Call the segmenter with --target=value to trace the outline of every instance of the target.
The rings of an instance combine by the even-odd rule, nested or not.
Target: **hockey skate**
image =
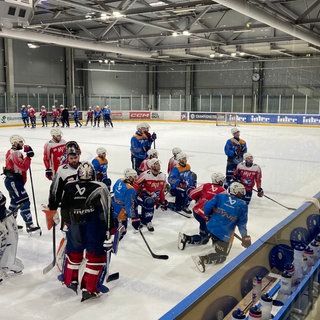
[[[91,293],[84,289],[83,289],[82,293],[82,297],[81,302],[91,299],[92,299],[96,298],[100,296],[99,293]]]
[[[22,272],[24,268],[24,266],[22,262],[19,258],[16,258],[14,264],[11,265],[3,268],[3,272],[4,272],[7,277],[18,275],[23,273]]]
[[[184,212],[189,215],[193,214],[192,213],[192,211],[187,207],[185,207],[181,210]]]
[[[78,287],[78,283],[77,281],[73,281],[66,287],[68,288],[75,292],[77,294],[78,294],[78,290],[77,292]]]
[[[154,228],[151,222],[148,222],[146,225],[149,232],[154,232]]]
[[[41,231],[40,227],[36,226],[32,223],[27,223],[26,226],[27,233],[32,236],[33,235],[40,235]]]
[[[187,236],[183,233],[179,232],[178,239],[178,249],[183,250],[184,250],[187,242]]]
[[[177,213],[187,218],[191,218],[192,216],[192,214],[189,214],[192,213],[189,209],[187,209],[191,212],[190,213],[187,213],[181,208],[177,208],[175,204],[176,203],[170,202],[168,204],[168,209]]]
[[[198,256],[192,256],[192,258],[198,270],[203,273],[205,272],[205,268],[204,257]]]

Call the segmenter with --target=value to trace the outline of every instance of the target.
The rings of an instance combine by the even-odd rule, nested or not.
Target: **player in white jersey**
[[[152,158],[148,162],[150,169],[140,174],[135,180],[133,185],[137,193],[137,204],[141,206],[141,215],[140,217],[142,225],[146,225],[149,231],[153,233],[154,229],[152,222],[154,211],[154,207],[158,208],[160,206],[162,210],[167,210],[167,202],[165,199],[166,175],[161,172],[160,161],[156,158]]]

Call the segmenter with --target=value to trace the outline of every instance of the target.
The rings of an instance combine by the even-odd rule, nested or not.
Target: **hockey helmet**
[[[58,128],[52,128],[50,132],[51,136],[62,136],[62,131]]]
[[[130,177],[134,179],[137,175],[137,173],[134,169],[128,168],[126,170],[125,168],[124,175],[125,179],[129,179]]]
[[[19,136],[21,135],[12,135],[9,140],[10,140],[10,142],[12,146],[16,146],[21,143],[24,143],[24,141],[23,137]]]
[[[253,160],[253,155],[252,154],[247,152],[248,153],[245,153],[243,157],[245,161],[252,162]]]
[[[70,141],[66,143],[66,151],[67,155],[71,154],[75,154],[77,155],[81,153],[80,150],[80,148],[77,142],[75,141]]]
[[[236,134],[237,133],[241,131],[236,127],[233,127],[231,130],[232,135]]]
[[[214,172],[213,174],[212,172],[211,179],[213,184],[223,185],[226,178],[225,174],[224,174],[220,172]]]
[[[235,195],[236,196],[240,193],[241,195],[245,195],[246,191],[245,192],[245,188],[242,183],[236,182],[234,182],[230,184],[229,188],[229,192],[231,195]]]
[[[160,160],[156,158],[151,158],[153,159],[148,160],[148,165],[151,169],[156,163],[158,163],[160,164]]]
[[[106,154],[107,151],[104,147],[100,147],[96,149],[96,154],[99,155]]]
[[[187,158],[187,154],[183,152],[181,152],[176,155],[176,159],[179,161],[184,158]]]
[[[57,108],[54,106],[52,106],[52,110],[55,110]]]
[[[139,123],[138,125],[137,123],[136,129],[138,130],[144,128],[148,128],[147,124],[145,123]]]
[[[147,154],[149,158],[156,157],[158,156],[158,153],[156,149],[151,149],[147,151]]]
[[[84,162],[80,164],[77,171],[79,180],[82,180],[91,181],[95,180],[95,171],[93,165],[88,162]]]
[[[172,150],[172,153],[175,157],[178,153],[182,152],[181,148],[177,147],[174,147]]]

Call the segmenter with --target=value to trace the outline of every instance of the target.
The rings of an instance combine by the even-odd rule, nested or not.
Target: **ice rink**
[[[39,238],[30,238],[25,231],[19,233],[18,256],[23,261],[25,268],[22,275],[6,278],[0,286],[1,302],[1,319],[21,320],[26,319],[56,320],[109,319],[151,320],[159,318],[192,291],[225,265],[208,266],[206,273],[202,274],[196,268],[190,256],[208,251],[212,245],[187,247],[184,251],[177,250],[177,237],[179,232],[196,233],[199,225],[193,218],[189,219],[170,211],[156,211],[153,221],[155,232],[151,233],[144,228],[143,232],[154,253],[170,255],[168,260],[153,259],[139,233],[134,233],[130,224],[126,237],[120,242],[118,255],[112,257],[110,273],[120,272],[120,279],[109,283],[110,292],[97,299],[80,303],[81,295],[76,295],[57,280],[58,272],[56,267],[44,276],[41,270],[52,261],[52,232],[47,230],[41,204],[47,204],[50,181],[45,178],[45,168],[42,160],[44,143],[50,139],[50,127],[44,128],[38,126],[35,130],[21,127],[9,128],[0,128],[0,137],[1,145],[0,156],[1,166],[4,166],[5,153],[10,148],[9,137],[13,134],[20,134],[35,151],[31,168],[38,216],[43,235]],[[287,206],[296,208],[319,191],[320,187],[320,128],[248,126],[239,126],[242,138],[247,141],[248,151],[254,155],[254,162],[261,166],[263,175],[262,186],[266,195]],[[209,182],[212,171],[225,171],[226,159],[224,148],[226,140],[231,137],[230,131],[231,127],[202,123],[183,123],[151,122],[151,132],[155,131],[158,137],[156,144],[162,164],[162,171],[166,172],[172,148],[178,146],[189,155],[189,162],[193,171],[198,174],[198,183]],[[114,182],[123,175],[124,168],[131,167],[129,147],[131,136],[134,134],[137,122],[114,122],[114,128],[73,127],[63,129],[64,140],[77,140],[82,150],[81,160],[90,160],[96,156],[95,151],[97,147],[104,146],[107,150],[107,157],[109,161],[109,176]],[[259,199],[254,193],[249,209],[248,232],[254,241],[279,222],[289,215],[290,211],[264,197]],[[236,239],[226,263],[244,250]],[[34,216],[34,208],[29,174],[26,187],[29,194]],[[1,177],[0,190],[9,198]],[[60,231],[57,231],[57,244],[61,237]],[[19,214],[17,223],[24,224]]]

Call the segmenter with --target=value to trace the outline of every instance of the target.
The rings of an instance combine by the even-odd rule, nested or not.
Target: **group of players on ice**
[[[80,162],[81,149],[76,141],[64,141],[60,128],[51,128],[52,139],[44,145],[43,160],[46,176],[51,182],[48,205],[45,209],[48,230],[60,223],[60,228],[65,234],[57,253],[57,266],[62,271],[58,278],[64,285],[76,292],[80,287],[82,294],[81,302],[109,291],[104,284],[110,261],[111,253],[116,253],[119,240],[125,236],[129,221],[138,232],[144,225],[149,232],[154,232],[153,219],[155,209],[171,210],[187,217],[194,217],[199,223],[199,233],[192,235],[178,234],[178,248],[183,251],[187,245],[206,245],[211,238],[213,251],[205,255],[192,257],[200,272],[205,272],[205,265],[223,263],[230,251],[236,226],[242,236],[242,245],[246,248],[251,245],[251,239],[247,232],[248,207],[255,184],[259,198],[263,196],[261,185],[261,168],[253,162],[253,155],[247,152],[246,142],[242,139],[238,128],[231,128],[232,137],[225,144],[225,153],[227,157],[226,174],[219,172],[212,172],[211,181],[197,186],[197,176],[191,169],[187,154],[178,147],[173,147],[167,170],[168,178],[161,170],[157,150],[152,148],[158,135],[149,133],[149,123],[139,123],[130,142],[132,168],[125,169],[124,175],[113,184],[108,177],[108,164],[105,147],[100,147],[96,150],[97,156],[90,162]],[[25,188],[26,179],[34,152],[20,135],[14,135],[10,137],[11,148],[6,153],[4,171],[6,188],[10,198],[9,206],[6,210],[6,196],[0,192],[0,280],[4,279],[7,273],[22,273],[23,263],[16,257],[18,236],[16,219],[18,210],[26,225],[27,232],[31,234],[42,234],[38,222],[34,223],[30,208],[30,200]],[[174,202],[168,202],[165,197],[169,192]],[[189,206],[193,199],[196,203],[190,211]]]

